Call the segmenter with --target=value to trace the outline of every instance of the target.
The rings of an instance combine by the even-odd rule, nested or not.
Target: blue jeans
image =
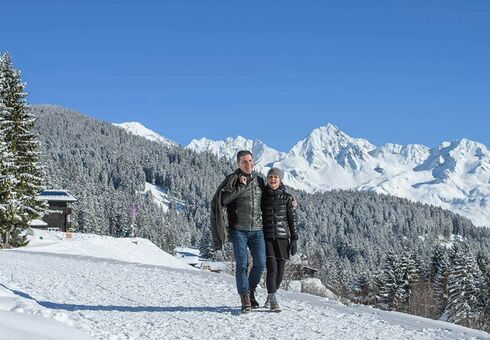
[[[251,289],[255,289],[260,280],[265,267],[266,258],[264,234],[262,230],[256,231],[245,231],[231,229],[231,235],[236,265],[236,281],[237,289],[239,294],[248,294]],[[250,250],[253,261],[253,264],[249,275],[247,275],[248,271],[248,257],[247,246]]]

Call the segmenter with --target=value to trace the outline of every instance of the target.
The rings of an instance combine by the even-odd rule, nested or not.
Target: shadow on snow
[[[14,293],[14,294],[34,301],[45,308],[70,311],[81,311],[85,310],[94,311],[108,311],[131,312],[188,312],[199,312],[222,313],[237,315],[241,314],[239,308],[234,308],[227,306],[218,306],[214,307],[208,306],[170,306],[166,307],[158,306],[124,306],[102,305],[81,305],[73,304],[57,303],[46,301],[39,301],[28,294],[23,292],[11,289],[0,283],[0,285]]]

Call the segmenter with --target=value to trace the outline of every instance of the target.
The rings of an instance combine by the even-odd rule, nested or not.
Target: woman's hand
[[[295,210],[298,206],[298,204],[294,196],[292,198],[292,204],[291,202],[292,206],[292,209]]]

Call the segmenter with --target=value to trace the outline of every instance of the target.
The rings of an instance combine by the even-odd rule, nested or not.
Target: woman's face
[[[280,186],[281,182],[279,176],[275,175],[271,174],[273,175],[268,176],[267,181],[270,188],[274,190],[278,188]]]

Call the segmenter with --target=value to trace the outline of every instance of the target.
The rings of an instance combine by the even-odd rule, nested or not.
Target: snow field
[[[134,263],[126,263],[111,259],[100,259],[69,255],[14,251],[0,251],[0,283],[21,295],[27,300],[42,306],[47,316],[53,318],[56,313],[64,316],[62,321],[99,339],[233,339],[256,338],[278,339],[282,338],[303,339],[433,339],[490,338],[488,334],[443,322],[430,320],[398,313],[384,312],[360,306],[346,307],[338,303],[304,294],[281,292],[280,299],[284,312],[276,314],[263,309],[242,316],[239,311],[239,302],[234,283],[234,278],[228,275]],[[266,291],[259,288],[259,301],[265,301]]]

